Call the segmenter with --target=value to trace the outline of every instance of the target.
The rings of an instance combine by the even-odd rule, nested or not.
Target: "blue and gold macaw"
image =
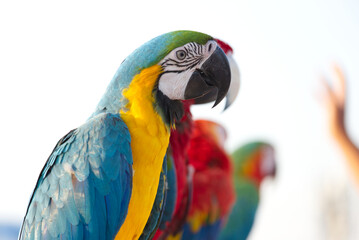
[[[164,160],[169,141],[171,127],[183,116],[182,100],[197,99],[215,100],[215,106],[226,96],[230,83],[230,71],[227,58],[211,36],[193,31],[177,31],[165,34],[151,40],[136,50],[122,63],[94,112],[85,124],[69,132],[58,142],[41,172],[30,200],[20,233],[20,239],[138,239],[142,234],[152,209],[160,183],[160,177],[165,171]]]

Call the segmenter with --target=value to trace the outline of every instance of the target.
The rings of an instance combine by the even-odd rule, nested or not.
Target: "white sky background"
[[[123,3],[107,1],[100,4],[92,1],[63,1],[59,2],[39,1],[0,1],[0,107],[1,111],[0,138],[1,160],[0,177],[0,220],[5,221],[20,221],[26,211],[27,203],[41,169],[58,140],[70,130],[79,126],[90,116],[122,60],[141,44],[160,34],[173,30],[186,29],[204,32],[228,42],[234,49],[241,73],[241,87],[239,96],[235,104],[221,115],[221,108],[210,110],[210,105],[193,108],[194,117],[209,118],[221,122],[229,130],[228,149],[232,150],[237,146],[249,140],[261,138],[271,142],[276,146],[279,169],[277,180],[265,182],[262,191],[262,202],[252,239],[319,239],[321,222],[318,204],[319,190],[330,178],[330,184],[349,181],[340,153],[328,136],[325,113],[314,96],[319,87],[318,76],[323,73],[330,77],[330,64],[335,60],[343,67],[348,77],[349,97],[347,124],[352,137],[359,144],[359,93],[359,3],[354,0],[338,1],[312,0],[290,1],[281,0],[267,1],[206,1],[127,1]]]

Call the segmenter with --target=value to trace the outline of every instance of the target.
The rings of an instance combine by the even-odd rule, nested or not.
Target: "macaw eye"
[[[186,52],[183,50],[178,50],[176,53],[177,58],[180,60],[181,60],[185,59],[186,55]]]

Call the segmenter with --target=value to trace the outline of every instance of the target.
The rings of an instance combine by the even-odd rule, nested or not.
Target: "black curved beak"
[[[227,58],[225,54],[221,48],[217,46],[216,50],[212,54],[202,65],[201,69],[197,69],[192,75],[186,87],[184,95],[185,99],[195,99],[195,104],[206,103],[210,102],[215,101],[213,107],[220,103],[226,95],[228,91],[230,85],[231,79],[231,73],[229,63]]]

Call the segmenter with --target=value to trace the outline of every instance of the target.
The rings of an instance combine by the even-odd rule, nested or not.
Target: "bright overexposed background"
[[[227,42],[233,47],[241,74],[241,88],[237,101],[223,114],[220,106],[211,110],[209,106],[194,107],[192,112],[196,118],[208,118],[221,122],[230,133],[227,145],[229,152],[249,140],[261,139],[271,142],[277,150],[278,172],[276,180],[265,182],[261,189],[261,202],[251,240],[264,239],[358,239],[359,199],[339,150],[331,139],[327,130],[325,110],[316,97],[320,85],[318,81],[320,75],[331,77],[331,63],[336,62],[342,66],[348,78],[348,107],[347,126],[354,141],[359,145],[359,16],[359,3],[355,0],[307,0],[287,1],[283,0],[183,1],[18,1],[0,1],[0,201],[0,224],[20,224],[39,173],[57,141],[70,130],[79,126],[89,117],[123,59],[141,44],[156,36],[169,31],[184,29],[202,31]]]

